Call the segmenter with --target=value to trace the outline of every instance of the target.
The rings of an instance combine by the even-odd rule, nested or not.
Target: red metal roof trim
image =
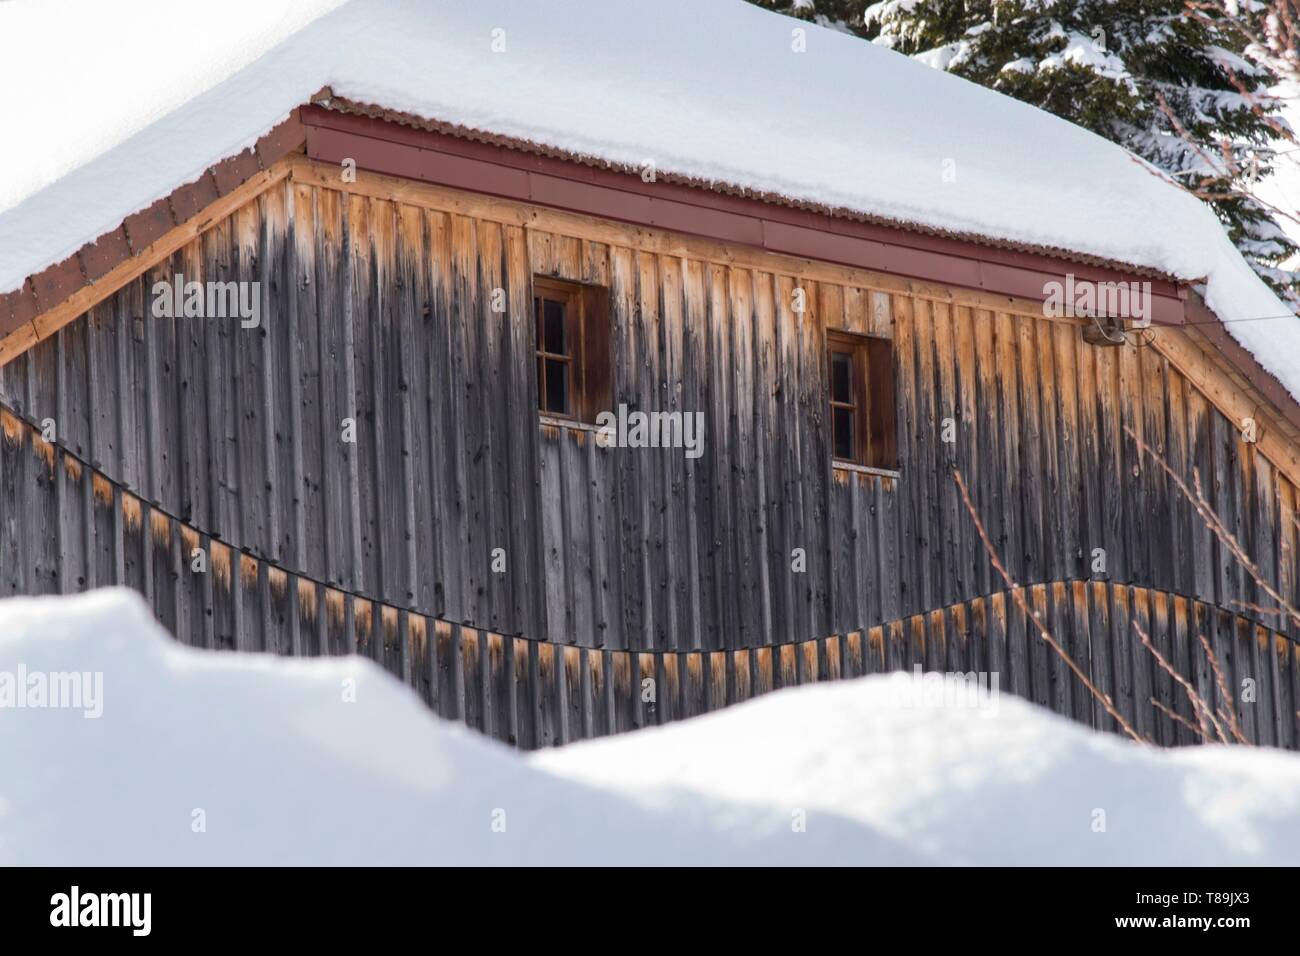
[[[302,109],[309,158],[335,164],[351,158],[362,169],[620,221],[757,247],[773,252],[1042,302],[1047,282],[1062,281],[1067,271],[1080,280],[1103,282],[1151,281],[1153,321],[1180,325],[1184,320],[1185,286],[1141,270],[1062,258],[1039,251],[998,247],[784,205],[673,182],[644,182],[639,175],[593,166],[361,114],[313,104]]]
[[[1000,249],[1033,253],[1067,261],[1086,264],[1151,279],[1160,279],[1176,284],[1180,281],[1157,269],[1143,267],[1050,245],[1039,245],[938,228],[923,224],[867,214],[851,209],[791,198],[783,194],[765,192],[714,180],[707,180],[659,171],[657,177],[661,183],[674,184],[760,202],[769,206],[778,206],[823,214],[834,218],[878,225],[886,228]],[[560,160],[568,163],[639,177],[639,168],[526,140],[494,134],[461,125],[432,120],[332,95],[323,90],[312,103],[333,112],[371,117],[388,123],[423,131],[441,133],[454,138]]]
[[[95,283],[122,262],[142,253],[147,247],[206,207],[209,203],[229,193],[288,154],[301,149],[306,135],[296,112],[257,141],[256,145],[209,168],[194,182],[181,186],[145,209],[128,216],[117,228],[86,243],[75,254],[27,278],[20,289],[0,296],[0,339],[65,301],[82,288]]]

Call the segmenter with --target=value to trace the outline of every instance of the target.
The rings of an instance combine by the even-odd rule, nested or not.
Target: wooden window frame
[[[545,276],[534,276],[532,293],[533,305],[534,362],[540,379],[546,361],[565,361],[568,366],[568,404],[563,411],[543,408],[542,398],[545,382],[538,380],[536,407],[540,416],[587,424],[594,423],[598,412],[609,409],[611,376],[610,362],[608,292],[603,288]],[[568,355],[546,352],[542,341],[538,305],[541,299],[563,303],[565,332]]]
[[[829,446],[834,464],[858,466],[888,471],[897,471],[897,397],[894,385],[893,342],[888,339],[837,331],[827,332],[826,361]],[[853,456],[845,459],[835,454],[834,409],[851,407],[854,413]],[[835,401],[832,397],[833,356],[836,352],[850,354],[853,404]]]

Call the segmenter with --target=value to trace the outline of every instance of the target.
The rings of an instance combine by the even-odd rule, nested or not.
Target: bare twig
[[[1211,738],[1206,726],[1213,728],[1219,740],[1224,743],[1229,742],[1222,726],[1211,711],[1207,703],[1196,691],[1189,681],[1176,671],[1155,647],[1149,636],[1135,620],[1133,626],[1141,641],[1155,658],[1158,664],[1180,684],[1186,693],[1201,724],[1199,735],[1203,741],[1209,742]]]
[[[1060,645],[1025,599],[1022,587],[1012,578],[1000,559],[974,506],[960,470],[954,467],[952,476],[960,491],[964,504],[972,519],[985,549],[994,567],[1007,586],[1009,592],[1023,613],[1032,620],[1040,636],[1062,660],[1129,737],[1137,743],[1146,744],[1151,742],[1139,735],[1131,725],[1115,707],[1109,696],[1097,688]]]
[[[1266,580],[1258,567],[1232,532],[1225,526],[1204,495],[1198,470],[1193,470],[1194,489],[1188,486],[1185,480],[1172,469],[1162,456],[1143,441],[1130,426],[1125,425],[1124,430],[1134,441],[1139,449],[1154,460],[1196,510],[1204,522],[1262,590],[1266,592],[1296,623],[1300,625],[1300,612],[1270,583]]]
[[[1204,635],[1198,634],[1198,637],[1213,671],[1221,696],[1225,702],[1230,703],[1234,700],[1216,655]],[[1249,743],[1239,725],[1235,712],[1235,708],[1231,708],[1226,714],[1220,709],[1219,715],[1228,725],[1233,737],[1240,743]]]
[[[1208,734],[1203,726],[1199,728],[1192,725],[1184,718],[1154,698],[1150,698],[1150,703],[1156,708],[1170,718],[1186,728],[1193,734],[1199,736],[1203,742],[1209,742]]]
[[[1287,616],[1287,612],[1279,608],[1268,608],[1253,602],[1241,600],[1233,600],[1228,603],[1232,606],[1238,607],[1251,611],[1262,616],[1278,616],[1283,617]]]

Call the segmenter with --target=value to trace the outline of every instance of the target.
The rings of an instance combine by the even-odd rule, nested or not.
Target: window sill
[[[901,471],[879,468],[844,461],[834,460],[832,464],[833,469],[894,479],[901,478]]]
[[[572,419],[539,413],[538,419],[540,425],[594,433],[600,430],[598,426]],[[894,479],[901,478],[901,471],[867,466],[849,462],[836,460],[832,462],[833,469]]]
[[[590,432],[594,433],[599,430],[596,425],[568,418],[539,413],[538,419],[540,425]]]

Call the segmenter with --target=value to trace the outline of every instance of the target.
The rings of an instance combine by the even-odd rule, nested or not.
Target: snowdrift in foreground
[[[1149,752],[1090,732],[1006,696],[969,709],[925,705],[921,683],[910,677],[877,678],[782,692],[707,718],[525,757],[432,716],[411,693],[367,660],[297,660],[188,650],[169,640],[132,591],[106,590],[84,596],[0,601],[0,864],[503,863],[1293,863],[1300,858],[1300,758],[1276,752],[1206,748],[1176,753]],[[93,707],[53,709],[30,688],[59,686],[52,674],[103,674]]]

